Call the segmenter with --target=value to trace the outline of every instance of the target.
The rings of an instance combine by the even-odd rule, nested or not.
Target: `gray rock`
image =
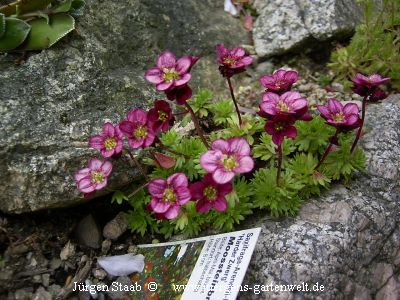
[[[88,247],[92,248],[97,249],[101,247],[102,239],[101,232],[99,227],[92,215],[88,215],[80,221],[75,230],[76,237],[79,244]]]
[[[342,37],[348,35],[352,32],[362,16],[362,11],[355,0],[329,0],[325,1],[315,0],[256,0],[254,4],[260,15],[255,22],[253,31],[255,48],[258,56],[263,57],[280,54],[300,47],[311,41],[324,41],[333,37]]]
[[[132,286],[132,283],[128,276],[122,276],[120,277],[119,277],[113,282],[114,286],[123,287],[121,288],[116,288],[112,289],[111,287],[109,291],[107,291],[107,295],[113,300],[125,299],[125,297],[129,297],[129,292],[124,291],[124,289],[127,290]]]
[[[148,0],[87,0],[85,15],[77,19],[77,31],[50,49],[29,55],[27,62],[20,66],[13,64],[19,55],[0,55],[0,111],[1,115],[0,160],[0,210],[9,213],[18,213],[50,208],[68,206],[84,201],[83,197],[76,189],[73,177],[75,171],[86,166],[89,157],[99,155],[96,151],[87,148],[88,137],[99,132],[104,121],[118,123],[132,107],[147,108],[157,95],[153,86],[145,82],[143,75],[145,70],[154,66],[157,55],[167,48],[179,55],[190,54],[203,57],[193,69],[192,87],[205,86],[217,91],[225,88],[225,82],[220,77],[215,60],[214,44],[221,42],[231,46],[240,44],[246,37],[246,33],[240,22],[223,12],[223,2],[211,0],[202,1]],[[132,181],[139,174],[122,159],[116,165],[110,181],[110,188],[116,189]]]
[[[328,191],[324,193],[317,199],[313,199],[304,204],[298,216],[294,218],[287,218],[279,222],[268,217],[261,217],[257,221],[252,220],[251,226],[262,226],[262,231],[243,284],[297,284],[308,283],[310,287],[317,283],[325,287],[324,292],[269,293],[265,292],[262,296],[241,292],[239,299],[293,299],[299,295],[307,299],[399,299],[400,292],[398,276],[400,269],[399,261],[400,237],[400,159],[400,95],[395,95],[379,104],[367,106],[366,127],[367,133],[361,140],[368,159],[367,166],[368,171],[364,174],[357,174],[352,182],[348,185],[337,183]]]
[[[128,220],[126,215],[127,214],[123,212],[119,212],[116,217],[106,224],[104,228],[103,229],[103,236],[107,239],[115,240],[117,239],[127,230],[128,226]]]
[[[43,287],[39,287],[36,291],[32,298],[32,300],[52,300],[52,297],[50,293],[46,291]]]

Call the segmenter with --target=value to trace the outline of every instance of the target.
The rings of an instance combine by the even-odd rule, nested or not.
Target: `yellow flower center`
[[[341,112],[339,113],[338,113],[334,115],[333,116],[334,121],[339,122],[343,121],[344,117],[343,113]]]
[[[162,200],[166,202],[170,202],[171,204],[175,202],[176,198],[176,195],[173,189],[169,188],[167,188],[164,192]]]
[[[102,183],[104,180],[104,174],[102,172],[94,171],[91,174],[91,181],[97,184]]]
[[[117,141],[112,137],[107,138],[104,142],[104,146],[106,150],[110,150],[114,149],[117,145]]]
[[[231,56],[228,56],[224,58],[223,61],[224,64],[230,66],[232,66],[236,64],[236,60],[235,58]]]
[[[167,113],[164,113],[166,112],[160,110],[159,112],[158,110],[158,120],[162,121],[162,122],[166,121],[168,117]]]
[[[275,130],[278,131],[282,131],[284,127],[281,123],[278,123],[274,125]]]
[[[237,167],[238,165],[235,157],[233,156],[224,155],[223,159],[222,160],[222,165],[223,165],[225,170],[228,171],[230,171]]]
[[[285,112],[289,112],[290,110],[287,104],[282,101],[278,101],[277,105],[281,111]]]
[[[140,139],[146,137],[147,135],[147,130],[145,126],[140,126],[134,131],[133,135],[136,139]]]
[[[179,74],[175,69],[176,68],[167,69],[169,68],[164,68],[163,71],[163,79],[167,82],[171,82],[171,81],[180,79],[180,75]]]
[[[206,187],[203,191],[203,195],[208,199],[206,200],[210,200],[212,201],[216,200],[217,196],[217,191],[214,187],[210,186]]]

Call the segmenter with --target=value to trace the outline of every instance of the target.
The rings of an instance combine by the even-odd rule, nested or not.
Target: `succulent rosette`
[[[119,126],[120,129],[123,134],[128,137],[128,143],[131,147],[135,149],[141,147],[143,148],[148,147],[154,142],[155,136],[153,129],[148,125],[147,120],[147,113],[140,109],[134,109],[129,112],[127,116],[127,120],[121,122]]]
[[[148,186],[148,192],[152,195],[152,199],[147,207],[149,208],[158,215],[158,218],[174,219],[178,216],[181,206],[185,204],[191,199],[191,195],[190,190],[188,184],[188,180],[185,174],[181,173],[176,173],[165,179],[155,179],[151,181]]]
[[[227,203],[226,196],[233,191],[232,183],[230,182],[223,184],[219,184],[213,179],[212,174],[208,174],[202,179],[204,180],[191,184],[190,188],[192,199],[197,201],[196,206],[196,210],[201,213],[207,212],[211,209],[214,209],[218,211],[225,211],[227,208]]]
[[[97,190],[103,189],[107,185],[107,181],[110,174],[112,170],[112,166],[111,162],[107,161],[102,161],[93,157],[89,162],[88,167],[77,171],[74,176],[77,184],[78,189],[83,193],[88,194]]]
[[[287,71],[283,69],[279,69],[272,74],[274,75],[265,75],[260,78],[260,82],[262,86],[266,88],[266,91],[275,92],[273,93],[281,94],[286,92],[290,90],[292,86],[298,79],[298,72],[290,70]]]
[[[102,129],[102,133],[100,135],[96,135],[89,138],[89,147],[99,150],[102,156],[107,158],[113,156],[117,155],[122,152],[123,144],[123,140],[122,142],[123,135],[118,126],[113,126],[113,124],[107,122],[103,125]]]
[[[250,154],[251,151],[248,142],[243,138],[236,137],[226,140],[222,139],[218,139],[213,142],[210,150],[202,154],[200,158],[200,163],[204,170],[209,173],[212,173],[212,177],[216,183],[224,184],[232,180],[236,174],[250,172],[254,167],[254,162]]]

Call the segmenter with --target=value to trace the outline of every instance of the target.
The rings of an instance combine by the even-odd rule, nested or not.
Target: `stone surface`
[[[324,292],[263,292],[258,295],[241,292],[239,299],[400,299],[399,264],[400,234],[400,119],[400,95],[395,95],[379,104],[367,106],[366,130],[369,132],[361,140],[368,159],[366,174],[358,174],[348,186],[338,183],[320,197],[304,204],[297,218],[286,218],[281,222],[265,217],[253,220],[249,226],[262,226],[262,231],[244,282],[249,285],[288,284],[298,284],[307,283],[311,287],[316,284],[324,285]]]
[[[255,20],[253,33],[254,38],[255,50],[260,57],[265,57],[280,54],[297,48],[301,50],[306,43],[328,40],[333,37],[342,37],[347,36],[354,30],[355,26],[362,16],[362,12],[355,0],[329,0],[325,1],[315,0],[256,0],[254,4],[260,16]]]
[[[103,229],[103,234],[104,238],[114,240],[118,239],[128,228],[128,221],[127,216],[124,212],[120,212],[116,217],[107,223]]]
[[[76,239],[80,245],[96,249],[100,248],[102,244],[102,238],[101,231],[96,221],[92,215],[88,215],[80,221],[75,230]]]
[[[77,19],[77,30],[50,50],[30,54],[26,62],[19,66],[14,63],[19,55],[0,55],[0,62],[0,130],[0,210],[9,213],[18,213],[71,205],[85,200],[77,190],[72,176],[76,169],[85,167],[90,156],[97,155],[96,151],[87,148],[87,140],[90,135],[97,134],[105,121],[119,122],[132,107],[147,107],[156,96],[153,86],[143,81],[144,70],[154,65],[157,55],[167,48],[179,55],[190,54],[203,57],[193,69],[192,88],[201,85],[216,89],[223,87],[225,83],[219,76],[215,62],[214,46],[219,42],[231,45],[241,44],[247,36],[239,21],[223,11],[223,2],[211,0],[202,1],[146,0],[87,0],[85,15]],[[111,189],[129,183],[137,174],[122,158],[117,165],[111,179]]]

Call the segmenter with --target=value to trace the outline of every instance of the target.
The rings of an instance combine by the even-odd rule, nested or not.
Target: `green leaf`
[[[111,202],[114,203],[112,202],[116,202],[121,205],[124,200],[128,201],[130,199],[121,191],[117,191],[112,195],[112,199]]]
[[[61,3],[53,8],[52,7],[52,12],[55,13],[64,13],[68,12],[71,8],[72,0],[65,0],[65,1]]]
[[[59,14],[50,17],[50,24],[47,24],[46,19],[36,19],[30,22],[32,27],[31,32],[28,38],[27,43],[25,47],[26,50],[39,50],[49,48],[70,32],[75,29],[75,22],[74,18],[68,15],[64,14]]]
[[[0,12],[0,38],[4,35],[6,26],[6,19],[3,13],[2,15]]]
[[[5,18],[5,25],[6,31],[0,39],[0,51],[7,51],[12,50],[16,48],[22,44],[28,35],[31,28],[31,26],[27,23],[25,21],[14,18]]]
[[[21,0],[11,3],[11,4],[0,7],[0,13],[2,13],[6,16],[16,15],[17,13],[17,7],[18,5],[19,14],[27,13],[36,11],[44,9],[50,4],[52,0]]]

